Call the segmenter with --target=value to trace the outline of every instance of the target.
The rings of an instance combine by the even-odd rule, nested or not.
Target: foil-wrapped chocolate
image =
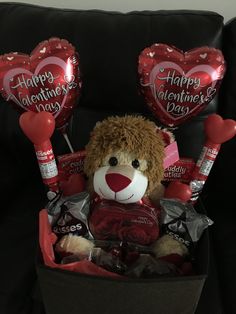
[[[209,226],[213,224],[213,221],[203,214],[197,213],[192,204],[188,203],[184,203],[180,201],[172,199],[160,199],[161,210],[161,225],[162,233],[171,235],[175,239],[180,242],[184,244],[189,248],[193,248],[198,241],[202,235],[204,230]]]
[[[89,221],[89,226],[94,237],[98,240],[132,242],[141,245],[149,245],[155,241],[156,241],[159,236],[159,216],[160,212],[159,209],[150,204],[142,202],[138,203],[123,204],[112,200],[98,199],[93,201],[92,212]]]
[[[59,195],[47,205],[47,210],[48,210],[52,228],[52,230],[59,238],[67,234],[71,234],[81,236],[88,238],[92,238],[88,225],[88,219],[90,204],[90,198],[88,192],[82,192],[75,195],[66,197],[62,195]]]

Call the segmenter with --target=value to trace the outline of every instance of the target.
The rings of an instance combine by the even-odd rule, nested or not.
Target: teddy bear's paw
[[[94,246],[94,243],[87,239],[81,236],[78,236],[69,234],[62,237],[59,241],[56,246],[56,250],[59,252],[73,253],[74,254],[78,255],[89,256],[90,253]]]
[[[186,246],[182,243],[176,240],[169,235],[167,234],[165,235],[164,235],[155,242],[152,247],[153,252],[157,258],[163,257],[172,254],[177,254],[181,256],[184,256],[188,254],[188,250]]]

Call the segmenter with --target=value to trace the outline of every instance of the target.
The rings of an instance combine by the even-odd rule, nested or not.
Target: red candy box
[[[84,162],[85,156],[85,150],[82,150],[77,152],[58,156],[58,170],[60,181],[64,181],[66,180],[73,174],[83,173]]]
[[[189,183],[191,179],[191,175],[194,168],[195,164],[194,160],[191,158],[180,158],[179,160],[172,165],[165,169],[164,176],[164,180],[167,181],[177,181],[175,180],[181,181],[187,183]]]

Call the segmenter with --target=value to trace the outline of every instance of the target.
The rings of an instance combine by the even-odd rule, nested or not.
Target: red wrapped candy
[[[160,213],[158,209],[148,204],[140,203],[122,204],[114,201],[102,199],[96,199],[93,204],[92,211],[89,221],[89,227],[94,237],[99,240],[118,240],[126,242],[133,242],[142,245],[148,245],[154,242],[159,236],[159,215]]]

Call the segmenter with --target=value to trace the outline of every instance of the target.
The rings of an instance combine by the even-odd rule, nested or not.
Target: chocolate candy
[[[142,245],[148,245],[154,242],[159,236],[159,210],[151,205],[142,203],[122,204],[115,201],[102,199],[98,199],[93,202],[92,210],[89,221],[89,225],[92,233],[97,240],[103,240],[118,241],[131,242]]]
[[[209,226],[213,224],[213,221],[206,216],[207,215],[197,213],[194,208],[192,204],[180,202],[180,201],[172,199],[161,199],[160,203],[162,211],[161,212],[161,226],[163,234],[168,234],[176,240],[181,242],[189,248],[193,248],[200,238],[204,230]]]
[[[51,217],[52,230],[59,238],[67,234],[72,234],[88,238],[92,238],[88,226],[88,218],[90,203],[90,198],[88,192],[84,192],[71,196],[67,196],[67,197],[60,195],[53,201],[46,206]]]

